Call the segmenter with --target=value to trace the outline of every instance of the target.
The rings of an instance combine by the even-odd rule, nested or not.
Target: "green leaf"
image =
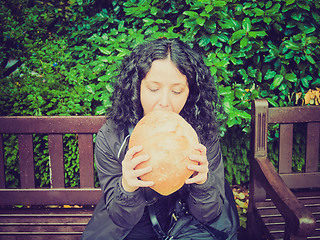
[[[263,21],[269,25],[272,21],[272,18],[270,17],[265,17],[264,16]]]
[[[273,84],[274,88],[276,88],[281,84],[283,80],[283,76],[278,74],[278,76],[277,74],[274,78]]]
[[[248,45],[249,39],[248,37],[243,37],[240,42],[240,47],[243,48],[244,48]]]
[[[255,38],[259,37],[263,37],[267,35],[268,34],[264,31],[250,31],[248,34],[249,36]]]
[[[98,47],[98,48],[102,53],[107,55],[111,55],[111,51],[109,50],[105,47]]]
[[[199,24],[197,25],[203,26],[205,22],[205,19],[201,17],[200,17],[196,19],[196,22]]]
[[[106,112],[106,110],[104,106],[98,106],[95,111],[95,115],[104,115]]]
[[[228,3],[225,1],[214,0],[216,1],[212,1],[213,6],[216,7],[222,7],[226,5]]]
[[[107,56],[100,56],[99,55],[98,60],[106,63],[107,62],[109,62],[109,57]]]
[[[298,44],[290,41],[286,41],[284,42],[286,47],[289,49],[296,51],[301,50],[302,47],[301,44]]]
[[[210,43],[210,38],[204,37],[199,41],[199,46],[202,47],[203,47]]]
[[[252,10],[255,14],[255,17],[263,16],[265,14],[264,10],[263,10],[259,8],[255,8]]]
[[[276,101],[271,98],[267,98],[268,102],[273,106],[275,107],[279,107],[279,106]]]
[[[279,3],[275,4],[272,8],[268,9],[265,13],[267,15],[274,14],[278,13],[280,8],[281,8],[281,5]]]
[[[100,77],[99,76],[98,81],[107,82],[110,78],[110,76],[108,75],[104,75]]]
[[[293,12],[291,16],[292,18],[293,19],[297,21],[300,21],[302,16],[302,12],[294,12],[294,14]]]
[[[184,11],[183,14],[189,16],[190,18],[194,18],[195,19],[199,17],[198,13],[193,11]]]
[[[289,74],[286,74],[284,78],[289,81],[292,82],[297,82],[297,78],[296,74],[292,73],[287,73]]]
[[[276,72],[269,69],[268,70],[266,73],[264,78],[267,80],[270,79],[274,78],[276,76]]]
[[[146,26],[149,26],[153,24],[154,22],[154,20],[149,18],[143,18],[143,22],[144,22]]]
[[[315,60],[313,59],[311,55],[305,54],[307,55],[305,55],[307,60],[312,64],[315,64]]]
[[[233,33],[230,40],[231,44],[232,44],[239,40],[244,36],[246,35],[246,30],[242,29],[239,30]]]
[[[316,87],[320,87],[320,78],[318,78],[310,84],[313,86]],[[311,77],[311,79],[312,79],[312,78]]]
[[[297,4],[300,8],[305,10],[310,11],[310,7],[307,3],[307,1],[298,1]]]
[[[286,5],[289,5],[294,3],[296,1],[294,0],[286,0]]]
[[[157,8],[153,6],[152,6],[150,10],[150,13],[155,16],[156,16],[158,12],[158,8]]]
[[[242,23],[242,26],[245,31],[248,32],[250,31],[252,27],[251,22],[249,18],[245,18]]]
[[[213,5],[206,5],[205,8],[206,12],[209,13],[213,10]]]
[[[244,119],[250,120],[251,119],[251,115],[244,111],[239,110],[235,112],[237,113],[236,116],[241,118]]]
[[[302,85],[306,88],[309,88],[309,78],[307,77],[303,78],[301,80]]]

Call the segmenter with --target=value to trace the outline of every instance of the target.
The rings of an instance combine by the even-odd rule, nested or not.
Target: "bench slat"
[[[87,188],[94,187],[94,175],[93,154],[93,138],[92,134],[80,134],[78,135],[79,155],[79,160],[80,182],[80,188]]]
[[[98,203],[102,195],[100,188],[94,188],[82,189],[78,188],[58,189],[45,189],[42,188],[38,189],[0,189],[0,196],[6,196],[0,198],[0,205],[7,205],[18,204],[25,205],[90,205]]]
[[[0,188],[5,188],[5,172],[4,155],[4,150],[3,137],[1,133],[0,135]]]
[[[319,147],[319,136],[320,128],[320,124],[319,122],[317,123],[308,123],[307,128],[307,137],[306,156],[306,172],[315,172],[319,171],[318,168]]]
[[[49,153],[50,159],[49,157],[50,165],[50,176],[51,186],[54,188],[62,188],[65,186],[64,173],[64,169],[63,148],[63,139],[62,134],[49,134],[48,137]]]
[[[31,134],[18,134],[19,156],[20,178],[21,188],[25,189],[30,188],[34,188],[35,186],[34,164],[33,147],[33,139]]]
[[[281,161],[279,161],[279,173],[291,173],[292,171],[292,159],[293,139],[293,124],[281,124],[280,127],[280,134],[279,159],[281,159]]]
[[[261,202],[256,203],[258,212],[260,213],[263,221],[270,232],[275,239],[279,238],[283,239],[283,235],[285,227],[284,220],[278,210],[275,206],[271,201],[267,201]],[[313,214],[317,221],[317,229],[313,237],[317,236],[317,234],[320,234],[320,196],[320,192],[316,191],[310,191],[307,196],[306,192],[298,192],[295,194],[301,203],[307,207]],[[282,236],[277,234],[282,232]],[[317,238],[309,238],[312,239],[319,239]]]
[[[294,107],[280,107],[268,108],[268,123],[287,123],[306,122],[314,122],[319,121],[320,117],[320,112],[316,110],[320,106],[295,106],[293,112],[292,109]]]
[[[306,188],[315,188],[319,187],[320,179],[320,172],[303,173],[299,172],[300,173],[292,173],[284,174],[280,174],[281,177],[289,188],[297,189]]]
[[[41,133],[45,134],[54,133],[97,133],[101,127],[106,121],[106,116],[44,116],[40,117],[28,116],[17,116],[13,117],[0,117],[0,133],[20,134],[23,133]]]

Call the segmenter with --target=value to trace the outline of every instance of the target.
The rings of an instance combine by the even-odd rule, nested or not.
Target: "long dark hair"
[[[215,85],[214,79],[211,75],[209,69],[205,64],[200,54],[192,49],[188,44],[176,39],[160,39],[147,42],[135,48],[130,55],[124,60],[122,69],[115,82],[113,95],[111,99],[113,104],[108,113],[108,118],[113,120],[116,124],[119,130],[123,130],[131,126],[135,126],[139,120],[143,117],[143,111],[140,99],[140,85],[142,80],[150,69],[152,62],[158,59],[164,59],[170,56],[171,60],[176,66],[182,74],[186,75],[189,87],[189,95],[186,103],[180,114],[196,131],[202,141],[206,141],[219,132],[219,128],[217,118],[217,111],[216,106],[220,106],[218,94]]]

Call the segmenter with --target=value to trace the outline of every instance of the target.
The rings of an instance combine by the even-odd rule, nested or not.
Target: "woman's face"
[[[178,113],[182,110],[187,100],[189,93],[189,89],[187,79],[188,78],[179,71],[171,60],[167,58],[168,59],[155,60],[152,64],[150,69],[141,83],[140,94],[140,99],[143,109],[145,115],[154,110],[161,109],[171,111]]]

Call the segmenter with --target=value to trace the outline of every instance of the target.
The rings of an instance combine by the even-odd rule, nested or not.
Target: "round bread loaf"
[[[152,166],[152,171],[140,177],[142,180],[155,182],[151,188],[163,195],[168,195],[180,189],[188,178],[194,173],[186,167],[191,163],[196,164],[198,163],[189,159],[189,155],[194,154],[201,154],[193,148],[199,142],[198,137],[195,131],[179,114],[170,111],[156,110],[151,112],[142,118],[135,127],[131,135],[129,143],[129,148],[136,146],[142,146],[143,150],[135,155],[135,157],[140,155],[147,154],[151,157],[149,160],[138,165],[136,169]]]

